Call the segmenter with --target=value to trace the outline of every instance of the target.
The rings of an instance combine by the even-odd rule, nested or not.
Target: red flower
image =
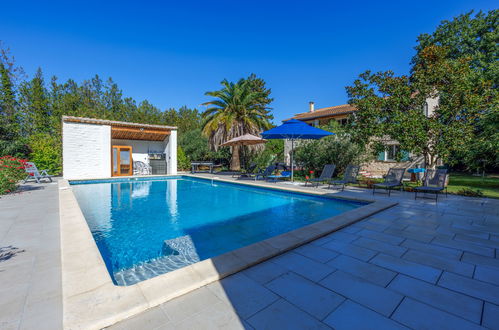
[[[312,170],[309,171],[310,174],[314,174],[314,171]]]
[[[305,176],[306,179],[309,180],[309,176]]]

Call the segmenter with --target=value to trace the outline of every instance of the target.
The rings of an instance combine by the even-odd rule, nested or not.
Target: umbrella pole
[[[291,156],[291,182],[294,182],[294,166],[293,161],[294,145],[294,140],[292,137],[292,141]]]

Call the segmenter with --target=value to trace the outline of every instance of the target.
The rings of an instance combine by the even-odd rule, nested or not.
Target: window
[[[377,159],[378,161],[395,162],[397,161],[397,154],[401,152],[401,157],[402,156],[400,161],[404,162],[409,160],[409,152],[402,150],[401,150],[399,145],[387,145],[385,151],[379,153]]]
[[[425,102],[424,107],[424,113],[427,118],[429,115],[429,111],[428,113],[429,107],[427,102]]]
[[[343,126],[346,125],[347,125],[348,121],[348,119],[346,118],[342,119],[337,120],[338,123]]]
[[[388,145],[386,152],[385,161],[396,161],[396,157],[398,152],[400,151],[400,147],[397,145],[390,145],[389,147]]]

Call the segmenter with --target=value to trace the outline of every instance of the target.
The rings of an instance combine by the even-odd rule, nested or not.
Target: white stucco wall
[[[167,162],[167,173],[172,175],[176,175],[177,173],[177,131],[172,129],[171,133],[168,138],[166,148],[165,150]]]
[[[80,123],[63,122],[63,178],[69,179],[107,178],[111,176],[111,149],[110,145],[111,139],[111,127],[106,125],[100,125]]]

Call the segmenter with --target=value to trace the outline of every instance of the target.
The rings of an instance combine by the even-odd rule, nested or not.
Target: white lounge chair
[[[30,180],[35,180],[39,184],[41,179],[46,179],[50,180],[51,183],[52,181],[52,176],[47,173],[47,170],[43,170],[39,171],[36,166],[33,162],[27,162],[26,165],[25,170],[28,175],[27,176],[23,183],[25,183],[29,181]]]

